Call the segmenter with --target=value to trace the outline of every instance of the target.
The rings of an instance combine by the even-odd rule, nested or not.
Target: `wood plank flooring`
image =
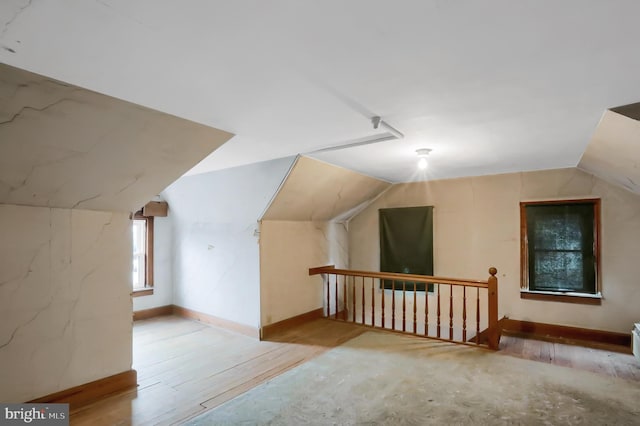
[[[71,425],[81,425],[178,424],[208,409],[215,407],[256,386],[362,333],[365,329],[333,321],[321,320],[306,324],[278,335],[269,341],[261,341],[236,333],[172,315],[134,322],[133,336],[133,368],[137,370],[139,387],[135,390],[114,395],[71,414]]]
[[[503,335],[500,344],[500,354],[573,368],[621,378],[628,380],[640,382],[640,363],[631,355],[622,353],[551,342]]]
[[[252,388],[345,342],[372,328],[336,321],[320,319],[281,333],[267,341],[261,342],[249,337],[194,321],[172,316],[166,316],[135,322],[133,334],[133,368],[137,369],[139,385],[137,389],[112,396],[71,413],[71,425],[125,425],[178,424],[206,410],[217,406]],[[556,364],[636,381],[640,381],[640,366],[632,356],[623,354],[513,337],[503,336],[500,354]]]

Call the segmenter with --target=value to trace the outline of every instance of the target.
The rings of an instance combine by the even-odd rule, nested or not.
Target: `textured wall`
[[[640,302],[640,288],[637,283],[640,272],[636,256],[640,249],[640,197],[577,169],[562,169],[546,171],[510,174],[396,185],[365,210],[349,222],[350,267],[354,269],[379,270],[378,208],[430,205],[434,206],[434,237],[435,275],[486,280],[488,266],[496,266],[499,272],[499,314],[518,319],[621,332],[629,332],[632,323],[639,321],[637,306]],[[538,200],[582,197],[602,197],[602,306],[592,306],[520,299],[520,268],[519,201]]]
[[[0,64],[0,203],[10,204],[112,211],[136,211],[150,199],[232,136],[225,132],[166,114]]]
[[[0,205],[0,402],[21,402],[131,369],[131,248],[130,222],[127,214],[5,205]]]

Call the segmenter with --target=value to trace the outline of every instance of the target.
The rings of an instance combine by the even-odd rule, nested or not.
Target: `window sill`
[[[134,290],[131,294],[132,297],[138,297],[152,295],[153,293],[153,288],[146,288],[142,289]]]
[[[593,305],[601,305],[602,298],[601,294],[573,293],[570,292],[562,293],[520,290],[521,299],[562,302],[569,303]]]

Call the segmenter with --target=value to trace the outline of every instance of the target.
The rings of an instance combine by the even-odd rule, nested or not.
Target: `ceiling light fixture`
[[[422,170],[426,170],[428,166],[427,158],[428,154],[433,150],[424,148],[416,150],[416,154],[417,154],[419,159],[417,164],[419,169]]]

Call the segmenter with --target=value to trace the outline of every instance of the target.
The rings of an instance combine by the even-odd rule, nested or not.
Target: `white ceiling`
[[[392,182],[576,166],[605,109],[640,101],[639,1],[608,1],[505,0],[327,1],[95,0],[5,0],[0,3],[0,61],[18,67],[237,134],[191,172],[196,173],[317,150],[375,135],[369,119],[377,114],[406,135],[406,139],[311,155],[317,158]],[[417,175],[415,148],[433,148],[428,174]]]

